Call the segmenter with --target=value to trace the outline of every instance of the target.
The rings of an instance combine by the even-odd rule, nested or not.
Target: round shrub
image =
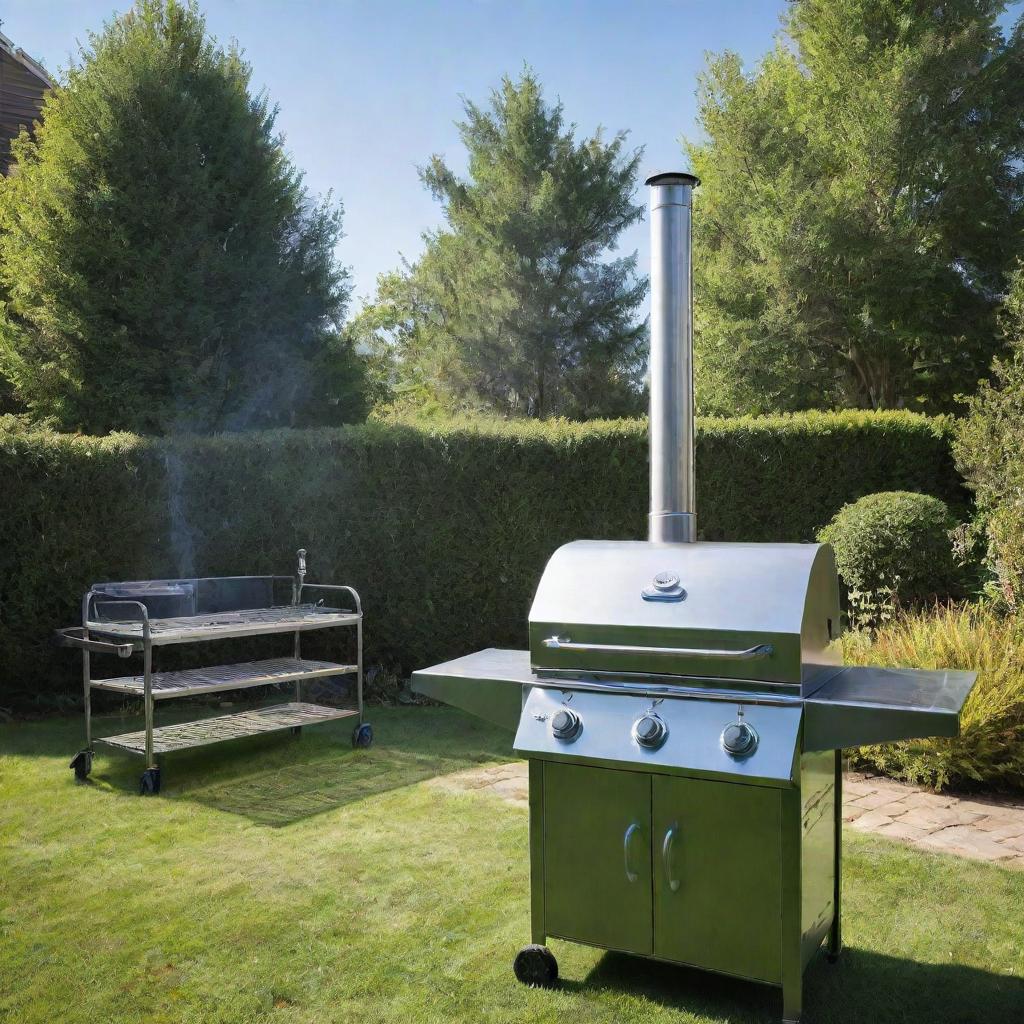
[[[906,491],[873,493],[843,507],[819,534],[819,540],[833,545],[839,573],[850,593],[874,595],[879,600],[894,599],[902,603],[912,603],[935,596],[946,597],[956,590],[957,572],[950,534],[956,523],[944,502],[932,496]]]

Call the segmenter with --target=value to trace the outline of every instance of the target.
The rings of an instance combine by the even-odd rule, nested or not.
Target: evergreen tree
[[[8,297],[0,314],[0,368],[18,399],[35,415],[68,429],[159,432],[289,424],[359,415],[358,364],[339,329],[348,297],[348,277],[333,256],[341,225],[341,207],[311,201],[274,130],[275,113],[264,96],[250,93],[250,69],[236,48],[222,49],[208,35],[196,5],[172,0],[139,0],[133,9],[91,37],[64,84],[48,95],[35,140],[24,134],[15,142],[16,170],[0,187],[0,281]]]
[[[996,21],[1006,5],[1000,0],[794,0],[785,19],[785,35],[753,74],[745,74],[738,57],[727,53],[713,60],[701,81],[700,117],[707,139],[688,146],[694,169],[704,180],[695,204],[698,398],[704,412],[756,412],[840,405],[950,410],[960,392],[972,392],[1001,344],[995,320],[1021,238],[1024,140],[1024,38],[1020,24],[1006,40]]]
[[[469,408],[538,417],[611,415],[635,410],[641,392],[646,333],[636,314],[646,292],[646,282],[635,277],[636,256],[608,259],[622,230],[643,216],[633,197],[640,152],[626,153],[624,133],[605,142],[600,132],[577,142],[574,125],[564,124],[562,104],[547,106],[535,75],[527,69],[516,82],[506,77],[485,108],[469,101],[458,132],[468,154],[468,178],[461,178],[437,155],[420,171],[422,179],[442,206],[448,226],[425,236],[426,249],[419,262],[380,279],[376,301],[355,321],[354,335],[390,357],[392,395],[398,404],[449,410]]]

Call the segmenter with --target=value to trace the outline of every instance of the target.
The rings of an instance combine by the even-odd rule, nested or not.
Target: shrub
[[[927,784],[939,789],[950,784],[981,783],[1024,788],[1024,620],[1001,614],[989,603],[980,605],[952,605],[900,614],[873,635],[863,631],[846,633],[841,642],[847,664],[878,664],[924,668],[980,670],[979,680],[964,706],[959,737],[909,740],[888,745],[861,748],[851,755],[854,762],[907,781]]]
[[[436,425],[397,423],[153,440],[124,434],[95,438],[49,433],[0,433],[0,706],[23,705],[37,696],[79,693],[76,657],[49,644],[52,628],[77,622],[81,594],[94,580],[290,571],[298,546],[309,548],[311,579],[332,579],[356,585],[365,601],[367,660],[406,671],[488,646],[524,646],[528,613],[538,578],[555,546],[578,537],[637,538],[645,536],[648,486],[647,423],[621,420],[584,423],[469,421]],[[945,423],[906,413],[856,413],[698,421],[697,502],[700,535],[706,539],[808,541],[842,504],[886,487],[908,487],[959,500]]]
[[[950,533],[956,524],[945,502],[933,496],[903,490],[871,494],[843,507],[818,537],[833,546],[839,573],[847,587],[852,608],[866,598],[876,600],[885,595],[901,603],[916,602],[935,596],[948,596],[958,583]]]
[[[1001,322],[1011,349],[1008,358],[994,362],[992,382],[983,382],[969,404],[969,415],[958,425],[953,449],[959,469],[976,496],[978,511],[977,534],[984,533],[987,540],[988,563],[998,582],[1001,595],[1013,609],[1024,603],[1024,268],[1023,264],[1015,276]]]

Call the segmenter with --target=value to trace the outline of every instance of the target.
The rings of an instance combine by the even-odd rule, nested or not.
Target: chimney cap
[[[658,185],[682,184],[697,187],[700,183],[700,179],[696,176],[688,172],[668,171],[661,171],[653,174],[646,179],[645,184],[649,186]]]

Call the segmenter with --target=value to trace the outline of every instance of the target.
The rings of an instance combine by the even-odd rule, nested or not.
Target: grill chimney
[[[653,175],[645,182],[650,188],[651,261],[650,419],[649,432],[650,466],[650,504],[648,537],[651,542],[696,542],[696,517],[694,507],[694,443],[692,321],[691,194],[700,181],[689,173],[667,172]]]

